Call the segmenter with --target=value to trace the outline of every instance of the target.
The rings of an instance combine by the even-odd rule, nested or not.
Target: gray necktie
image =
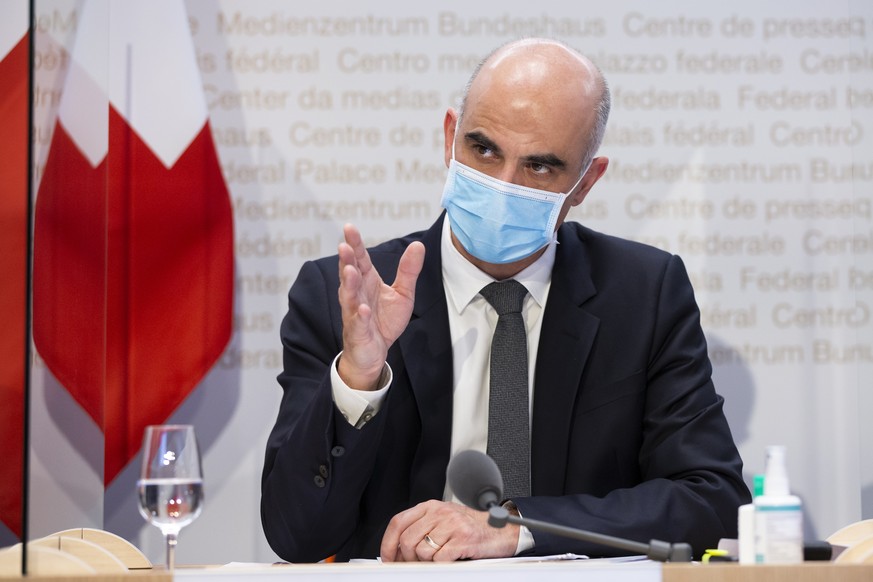
[[[494,459],[501,471],[504,484],[504,498],[530,496],[529,394],[528,389],[528,359],[526,330],[521,311],[527,291],[524,285],[513,279],[503,281],[492,283],[483,288],[480,293],[494,308],[499,316],[491,346],[489,413],[487,454]]]

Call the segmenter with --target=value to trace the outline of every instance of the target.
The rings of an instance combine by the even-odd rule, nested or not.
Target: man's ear
[[[452,158],[452,145],[454,141],[457,124],[458,114],[453,108],[449,108],[446,112],[444,120],[444,159],[446,167],[448,167]]]
[[[576,206],[582,203],[585,198],[596,182],[603,176],[607,169],[609,161],[607,157],[603,156],[599,156],[594,158],[589,168],[586,172],[575,194],[573,194],[571,201],[571,206]]]

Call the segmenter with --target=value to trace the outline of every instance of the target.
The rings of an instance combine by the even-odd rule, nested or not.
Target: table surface
[[[528,581],[547,582],[840,582],[873,582],[873,565],[836,564],[825,562],[809,562],[798,565],[762,565],[742,566],[735,564],[662,564],[651,562],[618,563],[596,560],[576,560],[555,562],[458,562],[446,564],[380,564],[376,563],[272,565],[264,564],[240,564],[217,566],[181,566],[172,574],[162,570],[132,572],[126,575],[54,576],[39,577],[40,582],[113,582],[119,580],[151,582],[222,582],[229,580],[244,582],[275,582],[280,580],[330,582],[369,582],[413,579],[417,582],[441,581],[450,575],[452,582],[480,582],[497,578],[502,582]]]
[[[243,581],[274,580],[284,578],[295,581],[307,580],[368,582],[413,579],[417,582],[441,581],[450,575],[453,582],[482,581],[484,576],[504,582],[524,581],[573,582],[598,581],[621,582],[873,582],[873,565],[847,565],[824,562],[809,562],[797,565],[761,565],[741,566],[737,564],[662,564],[648,561],[628,562],[616,562],[597,560],[573,560],[575,561],[530,562],[483,561],[442,564],[384,564],[374,563],[266,565],[230,565],[215,567],[178,569],[173,579],[185,582],[207,582],[231,579]]]

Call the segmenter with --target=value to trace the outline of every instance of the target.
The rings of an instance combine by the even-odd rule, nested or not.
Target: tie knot
[[[513,279],[509,279],[503,281],[491,283],[483,288],[480,293],[497,312],[499,316],[509,313],[519,313],[521,312],[524,299],[528,292],[524,285]]]

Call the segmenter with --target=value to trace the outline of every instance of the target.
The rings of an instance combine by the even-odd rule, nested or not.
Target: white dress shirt
[[[480,290],[495,280],[466,260],[451,242],[449,221],[445,219],[441,243],[443,283],[446,293],[453,362],[453,421],[451,455],[469,449],[486,452],[487,441],[491,342],[498,318],[497,311],[480,295]],[[528,292],[522,307],[522,315],[527,330],[529,403],[532,412],[534,399],[533,380],[542,322],[542,313],[549,291],[556,246],[553,241],[540,258],[513,278],[525,286]],[[447,484],[445,499],[453,499]]]

